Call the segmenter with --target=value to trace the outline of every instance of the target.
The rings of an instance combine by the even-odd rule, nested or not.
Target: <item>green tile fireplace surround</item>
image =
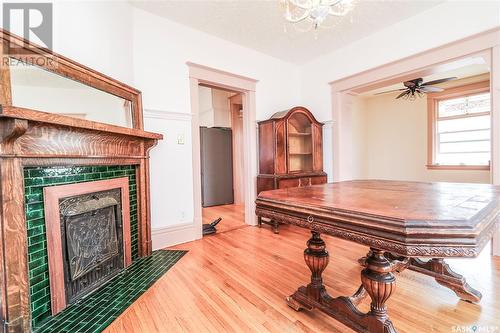
[[[122,177],[129,177],[131,245],[133,262],[138,258],[138,227],[137,204],[136,166],[130,165],[124,166],[94,166],[28,167],[24,169],[25,210],[27,227],[28,253],[28,272],[32,326],[36,328],[51,317],[51,308],[47,248],[44,214],[43,187],[110,179]]]

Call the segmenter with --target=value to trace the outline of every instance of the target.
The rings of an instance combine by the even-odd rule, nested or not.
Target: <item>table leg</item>
[[[384,303],[389,299],[395,288],[395,276],[391,272],[395,269],[384,255],[384,251],[372,248],[370,254],[367,258],[366,262],[366,266],[362,271],[361,276],[362,284],[372,299],[370,313],[376,320],[369,321],[369,331],[380,332],[396,332],[391,321],[389,319],[387,312],[387,307]]]
[[[312,232],[312,236],[307,243],[307,248],[304,252],[304,259],[311,272],[311,281],[304,290],[307,298],[315,301],[316,302],[320,302],[322,298],[327,296],[326,290],[323,284],[322,277],[322,273],[327,266],[329,261],[329,254],[326,250],[326,246],[324,242],[320,237],[320,234],[316,232]],[[297,311],[303,308],[311,310],[313,306],[304,302],[300,303],[295,300],[293,295],[287,298],[287,304]],[[298,292],[305,287],[300,287]]]
[[[475,303],[480,302],[482,295],[479,291],[471,287],[463,276],[453,271],[449,265],[441,258],[433,258],[427,261],[416,258],[399,257],[389,253],[385,253],[385,256],[392,262],[398,262],[399,264],[395,266],[395,271],[400,272],[406,269],[408,269],[433,277],[438,283],[452,290],[461,299],[468,302]],[[362,257],[358,261],[362,266],[366,266],[366,257]]]
[[[324,242],[321,238],[319,233],[313,231],[312,236],[307,243],[307,248],[304,252],[304,259],[311,272],[311,282],[305,287],[301,287],[292,295],[286,299],[288,305],[297,311],[301,309],[311,310],[315,308],[320,310],[358,332],[371,333],[397,333],[387,315],[386,302],[394,291],[395,285],[395,278],[392,272],[394,268],[390,261],[384,256],[384,252],[373,248],[370,255],[366,260],[366,267],[361,274],[362,285],[353,296],[349,297],[344,296],[333,298],[328,294],[323,283],[322,274],[329,262],[329,255]],[[367,295],[371,296],[371,310],[367,313],[360,312],[355,306]]]
[[[275,220],[271,219],[267,219],[265,220],[260,216],[259,215],[257,220],[258,224],[258,227],[262,227],[263,222],[264,223],[270,225],[272,228],[274,233],[277,234],[279,233],[279,222]]]
[[[412,257],[409,269],[434,277],[435,280],[440,284],[454,291],[457,296],[463,300],[469,302],[476,303],[480,301],[483,295],[477,290],[471,287],[466,281],[465,277],[453,271],[449,265],[441,258],[433,258],[426,262]]]
[[[273,222],[273,231],[275,234],[279,234],[279,222],[275,220],[271,221]]]
[[[367,291],[366,290],[362,284],[353,296],[349,297],[349,301],[354,305],[356,306],[362,302],[368,295]]]

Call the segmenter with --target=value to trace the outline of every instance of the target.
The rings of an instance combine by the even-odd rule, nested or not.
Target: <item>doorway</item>
[[[433,70],[432,73],[362,92],[352,97],[351,110],[351,133],[352,171],[351,175],[353,179],[379,179],[432,182],[479,183],[491,183],[491,123],[490,66],[487,59],[478,54],[447,63],[447,70]],[[415,91],[406,87],[415,83]]]
[[[224,232],[240,228],[245,226],[244,212],[243,151],[243,113],[242,94],[235,91],[208,86],[201,84],[198,89],[199,104],[201,187],[203,234],[207,235],[217,232]]]
[[[203,221],[201,169],[200,142],[200,120],[199,87],[201,85],[208,87],[239,93],[241,97],[242,119],[242,144],[243,164],[240,180],[243,184],[241,191],[244,198],[244,205],[243,220],[246,225],[257,225],[255,213],[257,163],[256,106],[255,101],[257,80],[239,75],[201,65],[188,62],[190,83],[192,126],[193,191],[194,213],[194,224],[197,231],[195,238],[200,239],[202,235]]]

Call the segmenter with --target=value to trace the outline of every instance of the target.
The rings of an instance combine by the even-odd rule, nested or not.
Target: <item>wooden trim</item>
[[[66,308],[66,302],[64,280],[64,269],[63,262],[59,204],[59,200],[63,198],[119,188],[121,191],[121,203],[122,213],[123,235],[124,267],[128,266],[132,263],[131,248],[130,223],[129,180],[127,176],[108,180],[96,181],[57,186],[45,187],[44,190],[45,218],[47,241],[47,248],[49,265],[51,305],[52,315],[55,315]]]
[[[368,91],[394,83],[401,82],[402,77],[409,79],[415,78],[413,71],[420,71],[431,66],[438,67],[440,71],[444,71],[442,65],[452,60],[474,55],[484,52],[490,54],[489,49],[500,44],[500,27],[495,28],[452,42],[394,61],[339,79],[328,82],[337,91],[351,91],[357,94]],[[428,75],[435,71],[431,70],[426,72],[423,76]]]
[[[435,109],[436,100],[429,98],[427,100],[427,166],[433,165],[435,158],[434,154],[435,140],[436,124]]]
[[[491,115],[491,112],[489,111],[487,112],[482,112],[467,114],[463,115],[459,115],[442,117],[436,117],[436,119],[437,121],[442,120],[451,120],[455,119],[472,118],[482,116],[487,116]],[[472,96],[474,95],[466,94],[468,95],[463,95],[466,96]],[[441,100],[435,100],[438,102]],[[462,132],[460,131],[454,131],[457,132]],[[450,133],[452,133],[451,130]],[[447,99],[442,99],[445,100]]]
[[[199,83],[198,79],[190,77],[189,79],[190,85],[190,89],[191,111],[192,115],[191,122],[192,160],[193,192],[193,221],[196,233],[192,237],[199,240],[202,236],[202,211],[201,180],[200,134],[199,125]]]
[[[256,110],[256,92],[251,90],[246,92],[242,95],[243,109],[243,144],[245,148],[243,151],[244,159],[243,173],[244,177],[245,218],[245,223],[249,225],[257,225],[257,218],[255,214],[255,202],[257,195],[257,168],[258,164],[257,159],[257,143]]]
[[[244,204],[244,187],[243,178],[244,173],[243,160],[244,155],[243,148],[244,150],[243,139],[243,114],[240,118],[240,110],[242,110],[243,104],[241,93],[235,95],[228,98],[229,108],[231,117],[232,139],[232,153],[233,175],[234,204]]]
[[[8,62],[2,61],[5,59],[4,54],[8,53],[8,42],[0,40],[0,99],[0,105],[10,105],[12,102],[12,97],[10,77],[10,71],[9,67]]]
[[[63,165],[70,166],[93,165],[107,165],[111,166],[116,165],[129,165],[140,166],[140,159],[127,157],[125,158],[112,158],[108,157],[98,158],[92,159],[94,158],[81,157],[77,158],[73,157],[68,157],[21,157],[23,167],[38,166],[59,166]]]
[[[251,91],[255,91],[257,80],[240,75],[209,67],[190,62],[187,63],[189,70],[189,77],[197,79],[199,84],[204,85],[208,85],[212,87],[220,88],[238,92]]]
[[[488,165],[445,165],[430,164],[426,165],[427,169],[432,170],[490,170],[490,166]]]
[[[436,123],[438,119],[437,112],[437,106],[439,101],[466,96],[474,95],[490,91],[490,80],[459,86],[447,89],[442,92],[427,94],[427,169],[432,170],[490,170],[490,166],[454,165],[441,165],[435,164],[436,132]],[[439,118],[442,119],[447,119],[462,118],[467,116],[459,116],[457,117],[453,117]],[[474,114],[473,116],[477,116],[481,114]],[[487,112],[487,114],[491,114],[491,112]]]
[[[43,123],[66,126],[77,128],[92,130],[136,137],[159,140],[162,139],[164,135],[145,131],[139,129],[122,127],[103,123],[56,114],[35,110],[12,106],[0,106],[0,118],[4,117],[28,120]]]
[[[11,332],[29,332],[31,326],[30,317],[28,271],[26,229],[26,223],[24,209],[23,173],[20,159],[9,159],[0,161],[0,172],[1,176],[0,187],[0,215],[1,229],[0,233],[2,240],[0,266],[2,289],[1,287],[2,317],[12,328]]]
[[[255,213],[256,185],[257,167],[257,138],[255,93],[257,80],[238,75],[201,65],[187,62],[189,70],[191,107],[192,119],[191,125],[192,131],[193,184],[194,220],[193,222],[197,230],[196,239],[201,238],[202,234],[201,180],[199,122],[199,111],[198,90],[200,84],[207,84],[214,87],[222,88],[242,93],[243,115],[243,124],[244,164],[243,168],[244,180],[245,216],[245,223],[251,225],[257,225]]]
[[[51,51],[1,28],[0,29],[0,40],[9,45],[15,45],[15,48],[8,48],[8,56],[17,60],[29,63],[33,63],[33,59],[43,58],[45,61],[36,62],[38,66],[65,77],[122,98],[131,101],[132,105],[132,117],[135,129],[143,130],[142,105],[141,92],[134,88],[77,62]],[[2,54],[2,60],[6,54]],[[12,105],[12,100],[11,102],[6,105]]]
[[[492,183],[496,185],[500,185],[500,73],[500,44],[491,49],[491,71],[492,75],[491,80],[491,87],[490,94],[491,92],[492,112],[492,155],[491,162],[492,168],[491,175]],[[492,244],[492,254],[496,256],[500,256],[500,230],[498,230],[493,237]]]

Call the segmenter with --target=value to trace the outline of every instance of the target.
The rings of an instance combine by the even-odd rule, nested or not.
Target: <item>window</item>
[[[429,168],[454,169],[489,169],[491,154],[491,107],[489,87],[489,81],[448,89],[440,93],[428,94],[429,116]]]

